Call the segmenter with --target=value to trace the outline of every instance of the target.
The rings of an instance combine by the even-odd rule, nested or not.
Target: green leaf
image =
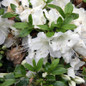
[[[40,29],[46,31],[44,30],[48,31],[49,29],[48,25],[38,25],[38,26]]]
[[[73,13],[71,15],[67,15],[65,19],[64,20],[63,24],[68,24],[72,22],[70,21],[77,19],[79,16],[79,14]]]
[[[27,63],[26,64],[25,62],[24,67],[31,71],[34,71],[34,67]]]
[[[4,9],[2,9],[4,8],[0,9],[0,15],[3,15],[4,13]]]
[[[27,23],[25,22],[16,22],[13,26],[17,29],[23,29],[29,27]]]
[[[1,56],[0,54],[0,61],[3,57],[2,54]]]
[[[32,26],[33,22],[32,15],[30,14],[28,18],[29,24],[31,24]]]
[[[68,71],[64,68],[60,67],[61,68],[58,68],[52,71],[52,74],[55,75],[60,75],[67,72]]]
[[[82,1],[86,3],[86,0],[84,0]]]
[[[21,77],[26,75],[26,71],[24,67],[25,66],[19,65],[17,65],[14,71],[14,74],[16,78]]]
[[[54,86],[66,86],[64,82],[60,81],[56,81],[53,85]]]
[[[77,28],[77,26],[73,24],[66,24],[61,27],[63,32],[67,31],[68,30],[75,30],[73,29]]]
[[[15,11],[16,9],[16,5],[12,4],[10,4],[12,10]]]
[[[1,17],[4,18],[9,18],[16,17],[18,15],[10,12],[7,13],[6,13]]]
[[[49,3],[53,1],[54,0],[47,0],[46,4],[47,3]]]
[[[4,76],[6,80],[7,79],[15,79],[15,77],[13,73],[9,73],[11,74],[8,74]]]
[[[0,66],[1,68],[3,64],[0,62]]]
[[[28,86],[29,82],[29,78],[25,77],[22,77],[21,79],[16,82],[16,86]]]
[[[52,37],[54,34],[54,32],[47,32],[46,35],[48,37]]]
[[[30,34],[32,30],[30,28],[30,31],[27,27],[26,29],[21,30],[19,34],[19,37],[25,37]]]
[[[71,14],[73,11],[73,6],[71,2],[69,2],[65,7],[65,14]]]
[[[35,69],[36,67],[36,63],[34,59],[33,60],[33,65]]]
[[[55,69],[58,65],[59,61],[59,59],[54,59],[51,65],[50,66],[49,71],[51,71]]]
[[[54,8],[60,13],[63,18],[65,18],[65,14],[61,7],[51,4],[49,4],[48,7]]]
[[[61,28],[60,27],[62,26],[63,21],[61,17],[60,16],[57,20],[57,27]]]
[[[46,79],[47,77],[47,81],[55,81],[55,76],[51,75],[47,75]]]
[[[39,71],[42,67],[43,63],[43,58],[42,58],[38,61],[37,65],[37,69],[35,70]]]
[[[1,84],[1,86],[10,86],[14,84],[15,82],[15,80],[13,79],[6,79],[4,83]]]

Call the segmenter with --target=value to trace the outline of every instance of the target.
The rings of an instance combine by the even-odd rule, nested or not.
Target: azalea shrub
[[[3,0],[1,1],[0,2],[0,86],[77,86],[84,83],[85,85],[86,77],[86,27],[86,12],[84,8],[79,8],[73,4],[73,0]],[[85,4],[86,0],[83,0]]]

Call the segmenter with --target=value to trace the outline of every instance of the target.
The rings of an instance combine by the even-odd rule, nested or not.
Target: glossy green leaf
[[[36,63],[34,59],[33,60],[33,65],[36,69]]]
[[[64,20],[63,24],[68,24],[72,22],[70,21],[77,19],[79,16],[79,14],[73,13],[67,16],[66,17]]]
[[[55,76],[51,75],[47,75],[46,79],[47,77],[47,81],[55,81]]]
[[[50,4],[47,6],[55,9],[60,13],[63,18],[65,18],[65,14],[61,7],[51,4]]]
[[[2,9],[4,8],[0,9],[0,15],[3,15],[4,13],[4,9]]]
[[[28,28],[21,30],[19,34],[19,37],[24,37],[28,36],[31,32],[33,30],[28,30]]]
[[[46,35],[48,37],[52,37],[54,34],[54,32],[47,32]]]
[[[37,65],[37,69],[35,70],[39,71],[42,67],[43,63],[43,58],[42,58],[38,61]]]
[[[17,65],[14,71],[14,74],[16,78],[21,77],[26,75],[26,71],[24,67],[25,66],[19,65]]]
[[[65,14],[71,14],[73,11],[73,6],[71,2],[69,2],[65,7]]]
[[[75,30],[73,29],[77,28],[77,26],[73,24],[66,24],[61,27],[63,32],[67,31],[68,30]]]
[[[46,4],[47,3],[49,3],[53,1],[54,0],[47,0]]]
[[[60,67],[61,68],[58,68],[52,71],[52,74],[56,75],[60,75],[66,73],[68,71],[64,68]]]
[[[29,78],[25,77],[21,77],[20,80],[19,79],[16,83],[16,86],[28,86],[29,82]]]
[[[48,25],[38,25],[38,26],[40,29],[46,31],[44,30],[48,31],[49,29]]]
[[[16,9],[16,5],[12,4],[10,4],[12,10],[15,11]]]
[[[6,13],[1,17],[4,18],[9,18],[16,17],[18,15],[10,12],[7,13]]]
[[[28,18],[29,24],[31,24],[32,26],[33,22],[32,15],[30,14]]]
[[[34,67],[31,65],[27,63],[26,64],[25,62],[24,67],[31,71],[34,71]]]
[[[53,85],[54,86],[66,86],[64,82],[60,81],[56,81]]]
[[[15,82],[15,80],[13,79],[6,79],[4,83],[1,84],[1,86],[10,86],[14,84]]]
[[[13,26],[17,29],[23,29],[28,27],[28,24],[25,22],[16,22]]]
[[[50,65],[49,71],[51,71],[55,69],[58,65],[59,63],[59,59],[55,59],[51,62],[53,63]]]

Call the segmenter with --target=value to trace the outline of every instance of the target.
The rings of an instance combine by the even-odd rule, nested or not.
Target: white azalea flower
[[[18,0],[21,1],[22,5],[24,9],[29,8],[29,1],[27,0]]]
[[[42,8],[47,4],[43,1],[45,0],[30,0],[31,3],[33,7],[34,8],[38,6],[41,6]]]
[[[49,21],[49,26],[50,26],[52,22],[55,22],[55,24],[59,16],[58,12],[54,9],[52,9],[48,12],[45,8],[44,11],[47,18]]]
[[[75,44],[77,44],[80,38],[79,39],[79,35],[74,33],[70,31],[68,31],[64,33],[57,33],[60,34],[56,37],[54,38],[53,36],[52,43],[50,43],[50,47],[54,50],[52,51],[60,51],[61,53],[61,55],[64,59],[66,63],[69,63],[71,59],[72,55],[73,57],[74,52],[72,48],[73,48]]]
[[[46,61],[43,61],[46,63],[47,60],[46,59],[48,58],[46,58],[50,52],[50,55],[53,57],[59,57],[60,58],[61,57],[61,53],[57,52],[54,52],[50,47],[49,43],[51,39],[52,38],[48,38],[44,33],[45,32],[39,32],[36,38],[33,38],[33,40],[30,36],[28,39],[29,53],[30,54],[26,57],[26,61],[31,64],[33,59],[35,59],[36,62],[38,62],[40,58],[45,58]]]
[[[8,28],[12,27],[11,26],[14,22],[11,20],[1,18],[1,15],[0,17],[0,45],[3,44],[7,36],[9,31]]]
[[[76,13],[80,14],[79,15],[79,18],[73,21],[73,23],[77,25],[77,26],[82,25],[86,26],[86,22],[85,24],[86,20],[86,10],[85,12],[84,8],[77,8],[75,6],[73,12]]]
[[[86,46],[83,40],[80,40],[79,43],[78,43],[74,46],[74,50],[78,53],[85,57],[86,55]]]
[[[54,0],[50,3],[58,6],[59,6],[64,9],[65,5],[71,1],[69,0]]]
[[[75,82],[71,80],[69,83],[69,86],[76,86],[76,82]]]
[[[18,4],[17,0],[3,0],[2,3],[2,5],[6,6],[6,7],[11,5],[9,4],[13,4],[17,6],[18,6]]]
[[[46,20],[44,16],[43,11],[40,7],[36,7],[38,8],[33,9],[32,14],[33,21],[33,25],[36,25],[34,26],[39,25],[44,25],[46,22]]]
[[[53,50],[56,51],[57,49],[61,51],[61,53],[65,53],[71,49],[79,40],[79,36],[76,34],[70,31],[66,31],[68,32],[62,33],[63,34],[58,37],[54,39],[53,40],[52,44],[50,44]]]
[[[68,75],[69,76],[73,78],[75,78],[75,72],[73,67],[69,67],[71,68],[68,68],[68,73],[67,71]]]
[[[83,78],[76,76],[75,75],[74,81],[78,84],[85,83],[85,80]]]
[[[29,8],[23,11],[20,15],[21,16],[19,16],[22,21],[28,21],[28,17],[31,13],[32,15],[33,21],[33,25],[36,25],[34,26],[38,25],[42,25],[46,23],[46,20],[43,14],[43,10],[39,7],[33,9],[29,9]]]
[[[71,59],[71,60],[70,64],[72,68],[73,66],[74,70],[80,70],[78,69],[86,63],[82,61],[80,61],[80,59],[76,57],[75,59]]]
[[[28,16],[30,15],[31,11],[31,9],[27,8],[29,9],[27,9],[20,13],[19,17],[21,20],[22,21],[28,21]]]
[[[67,75],[62,75],[62,78],[65,80],[70,81],[72,79]]]
[[[46,71],[45,73],[42,73],[42,77],[44,78],[48,75]]]

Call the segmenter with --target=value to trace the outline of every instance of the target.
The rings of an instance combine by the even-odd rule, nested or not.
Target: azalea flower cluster
[[[76,29],[72,31],[73,30],[68,30],[65,32],[64,33],[60,31],[61,32],[55,32],[53,36],[51,37],[46,37],[48,36],[44,33],[46,32],[38,32],[37,36],[34,39],[32,35],[28,35],[28,39],[27,43],[29,48],[28,51],[28,56],[26,58],[27,63],[32,64],[33,59],[35,59],[36,63],[42,58],[44,58],[44,64],[46,63],[49,56],[55,58],[63,58],[66,63],[71,65],[72,66],[68,68],[67,76],[69,77],[70,84],[73,82],[76,83],[73,81],[71,81],[70,76],[71,77],[76,80],[77,76],[76,77],[78,69],[85,64],[85,62],[80,60],[80,55],[82,58],[86,58],[86,24],[85,25],[86,19],[86,11],[82,8],[77,8],[73,5],[74,10],[73,11],[74,13],[78,13],[79,14],[79,18],[75,20],[72,21],[71,24],[75,24],[77,27]],[[58,18],[61,17],[61,16],[57,10],[53,8],[46,9],[47,1],[49,0],[3,0],[1,3],[1,4],[10,9],[10,4],[14,4],[16,6],[15,11],[15,13],[19,15],[19,17],[21,20],[21,22],[28,22],[28,17],[31,13],[32,17],[34,28],[35,29],[39,28],[40,31],[40,27],[37,26],[40,25],[45,25],[47,22],[48,20],[48,25],[51,26],[53,21],[56,24]],[[4,19],[0,17],[0,45],[4,44],[5,42],[5,40],[9,32],[9,28],[13,30],[14,32],[15,37],[17,33],[18,36],[18,31],[15,27],[11,26],[15,23],[14,22],[13,20]],[[58,6],[60,6],[64,11],[66,4],[70,2],[70,0],[53,0],[48,4],[52,4]],[[8,10],[8,12],[11,12],[13,10]],[[76,85],[69,85],[71,86],[75,86]],[[83,81],[83,79],[81,83],[85,82]],[[2,40],[3,38],[3,42]]]

